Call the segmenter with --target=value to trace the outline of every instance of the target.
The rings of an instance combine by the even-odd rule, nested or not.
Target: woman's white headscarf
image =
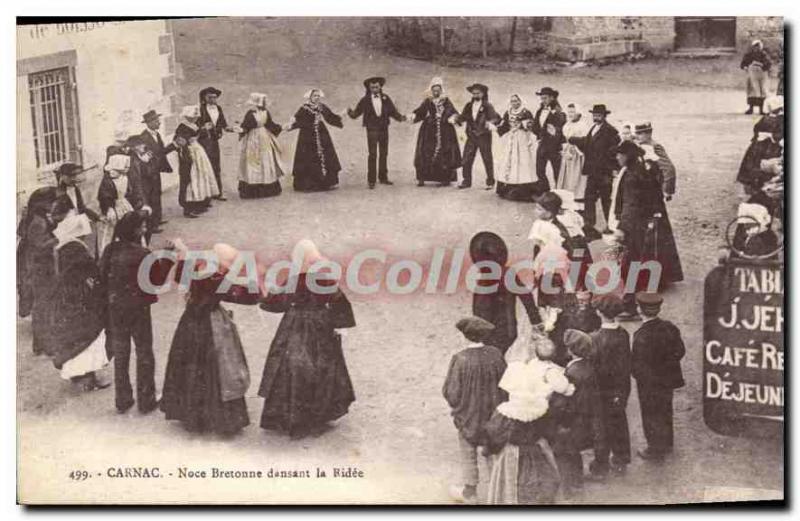
[[[520,95],[516,93],[512,93],[509,98],[509,105],[508,107],[509,113],[518,113],[526,108],[526,104],[524,98]],[[512,109],[511,100],[516,96],[520,101],[520,107],[517,109]]]
[[[181,112],[181,116],[188,121],[193,122],[192,120],[196,119],[200,117],[200,110],[199,105],[187,105],[189,106],[184,106]]]
[[[311,101],[310,100],[311,96],[315,92],[319,93],[320,98],[324,98],[325,96],[324,92],[320,89],[316,88],[312,88],[305,93],[303,97],[307,100]]]
[[[321,254],[314,242],[308,239],[303,239],[298,241],[292,252],[292,264],[299,267],[299,273],[308,273],[316,262],[329,260]]]
[[[265,107],[269,104],[269,99],[267,95],[263,93],[254,92],[249,95],[248,103],[257,107]]]
[[[441,96],[443,97],[445,91],[444,86],[444,82],[442,78],[438,76],[436,76],[431,79],[428,88],[429,93],[435,85],[436,87],[437,85],[441,88],[442,92]]]
[[[658,162],[659,158],[655,151],[654,146],[650,145],[638,145],[644,151],[643,160]]]
[[[763,44],[762,40],[758,39],[756,39],[752,41],[751,46],[752,47],[758,46],[762,48],[763,50]]]
[[[771,217],[768,210],[763,205],[750,203],[741,203],[738,208],[737,217],[737,222],[746,225],[757,225],[759,233],[766,231],[771,221]]]

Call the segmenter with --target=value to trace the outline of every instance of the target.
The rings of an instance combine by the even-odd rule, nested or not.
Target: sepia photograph
[[[466,16],[453,4],[437,16],[271,16],[266,4],[262,16],[16,17],[16,30],[16,332],[16,501],[22,505],[481,505],[636,506],[702,504],[785,506],[784,373],[785,198],[784,173],[786,21],[782,12],[743,16]]]

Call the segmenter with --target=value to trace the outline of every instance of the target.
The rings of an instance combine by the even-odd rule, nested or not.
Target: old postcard
[[[784,500],[784,19],[780,16],[506,16],[457,16],[447,17],[295,17],[17,20],[17,498],[23,504],[641,505]]]

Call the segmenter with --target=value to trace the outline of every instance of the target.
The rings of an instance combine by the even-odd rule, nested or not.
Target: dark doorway
[[[675,21],[676,39],[675,49],[679,51],[704,50],[735,50],[736,40],[736,17],[676,17]]]

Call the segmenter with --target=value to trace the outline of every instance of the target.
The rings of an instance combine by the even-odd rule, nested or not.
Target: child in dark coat
[[[486,343],[493,333],[495,328],[489,321],[476,317],[469,317],[459,321],[456,326],[472,344],[453,355],[443,389],[443,394],[452,410],[453,421],[458,431],[459,453],[462,472],[462,484],[450,486],[450,494],[457,501],[469,504],[477,504],[477,486],[479,481],[478,458],[478,447],[486,444],[485,425],[498,405],[507,399],[507,394],[497,386],[506,368],[506,363],[501,352],[496,348]]]
[[[617,295],[609,294],[599,298],[596,306],[602,321],[601,328],[591,334],[594,355],[593,359],[599,394],[599,425],[602,443],[595,449],[595,461],[589,466],[593,476],[603,478],[611,467],[618,474],[624,473],[627,465],[630,461],[630,440],[626,409],[631,387],[630,377],[631,369],[630,335],[614,320],[624,307],[621,300]],[[612,460],[609,466],[609,454]]]

